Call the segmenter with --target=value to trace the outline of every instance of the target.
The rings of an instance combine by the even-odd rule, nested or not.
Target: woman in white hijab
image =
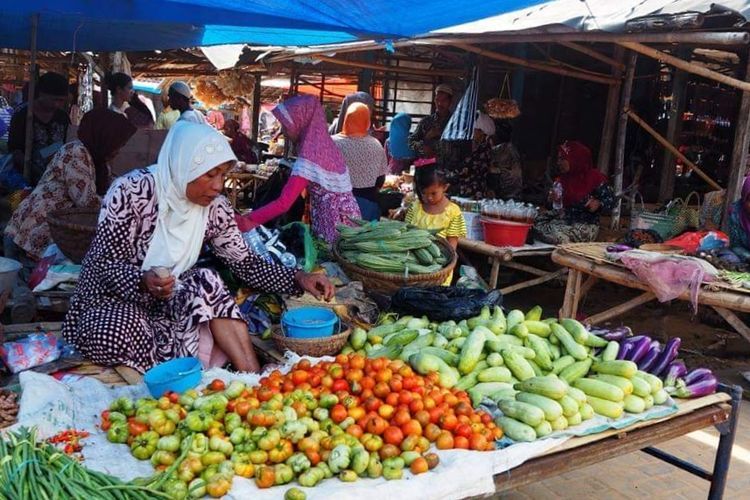
[[[474,127],[474,134],[471,153],[463,162],[450,171],[449,178],[452,195],[473,199],[494,198],[494,193],[491,189],[488,181],[489,171],[493,159],[491,138],[495,133],[495,124],[489,116],[477,111]]]
[[[109,190],[104,201],[95,238],[84,261],[80,279],[63,326],[63,335],[87,358],[101,365],[126,365],[142,372],[163,361],[184,356],[198,356],[206,367],[223,365],[228,359],[238,371],[258,371],[260,367],[251,344],[247,326],[237,306],[215,270],[194,267],[204,244],[210,245],[216,255],[249,287],[262,291],[296,295],[306,289],[319,298],[331,299],[333,288],[326,278],[294,271],[269,263],[250,252],[236,226],[231,206],[221,194],[226,173],[236,159],[225,137],[209,126],[180,121],[172,127],[160,152],[157,164],[118,179]]]

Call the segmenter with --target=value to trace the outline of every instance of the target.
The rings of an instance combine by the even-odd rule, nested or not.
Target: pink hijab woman
[[[297,158],[292,169],[291,175],[279,198],[245,216],[237,216],[237,222],[240,229],[245,231],[275,218],[288,211],[294,202],[306,188],[309,192],[313,233],[330,243],[334,242],[337,236],[336,226],[340,224],[352,225],[351,218],[360,218],[360,211],[353,195],[350,177],[343,157],[328,134],[324,113],[318,101],[313,96],[301,95],[289,99],[275,107],[272,112],[282,125],[284,133],[297,145]]]

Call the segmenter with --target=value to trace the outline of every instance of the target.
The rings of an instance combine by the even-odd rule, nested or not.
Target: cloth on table
[[[537,217],[533,227],[533,234],[535,238],[546,243],[557,245],[580,242],[589,242],[593,241],[597,238],[600,228],[598,224],[592,224],[581,222],[568,222],[565,218],[560,218],[551,212]]]

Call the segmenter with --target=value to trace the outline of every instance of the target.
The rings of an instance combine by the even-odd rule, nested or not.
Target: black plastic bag
[[[425,288],[417,287],[403,287],[393,297],[391,303],[392,309],[398,313],[416,316],[426,316],[433,321],[461,320],[476,316],[481,312],[482,307],[489,306],[502,305],[502,294],[498,289],[487,292],[481,290],[442,286]]]

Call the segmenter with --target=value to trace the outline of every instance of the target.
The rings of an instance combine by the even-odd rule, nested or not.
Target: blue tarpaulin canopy
[[[458,3],[452,0],[117,0],[3,0],[0,10],[0,47],[22,49],[30,47],[31,15],[39,14],[37,43],[39,50],[85,51],[90,50],[149,50],[240,43],[271,45],[305,45],[337,43],[361,39],[410,37],[461,23],[465,23],[538,4],[546,0],[486,0],[482,2]]]

